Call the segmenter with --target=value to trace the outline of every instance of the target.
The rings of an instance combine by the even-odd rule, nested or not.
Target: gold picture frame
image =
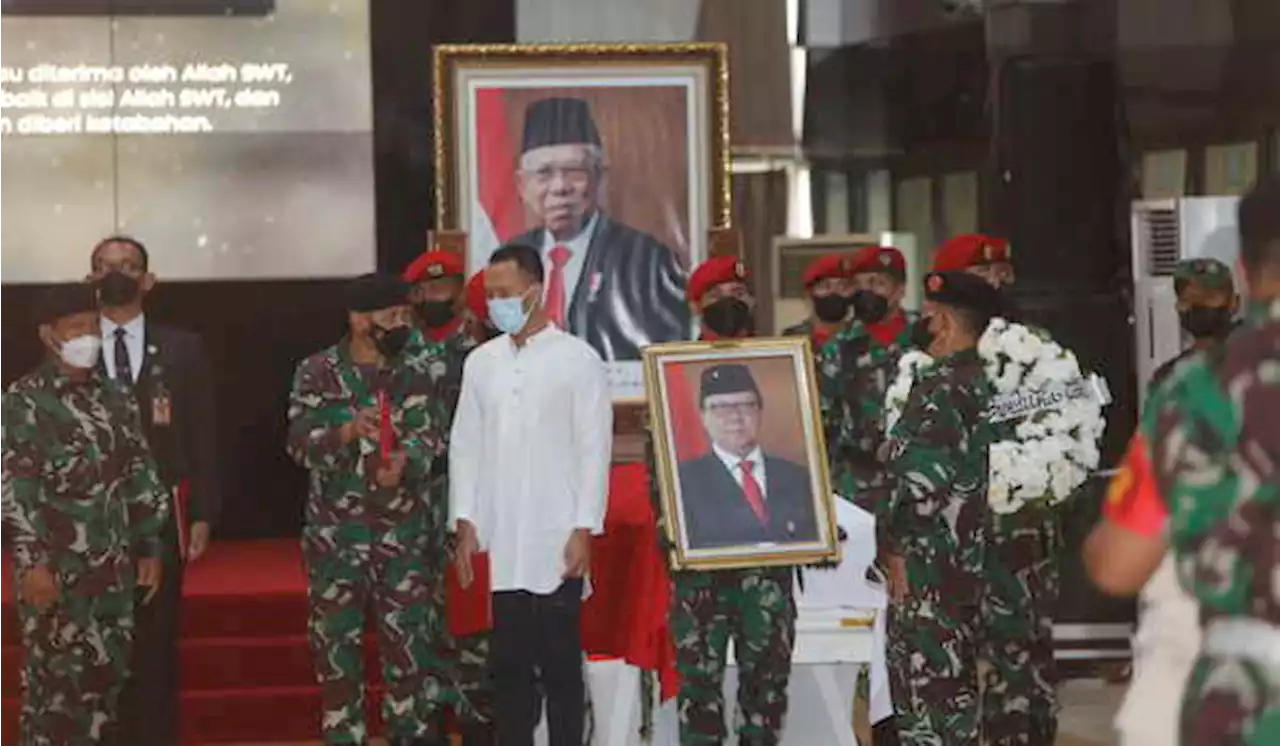
[[[648,343],[683,339],[693,332],[682,284],[695,265],[731,244],[727,47],[721,43],[677,43],[669,44],[553,44],[441,45],[434,48],[435,202],[437,231],[467,233],[465,260],[469,274],[483,267],[492,251],[503,242],[519,240],[544,249],[582,240],[565,272],[561,326],[591,343],[607,363],[614,403],[643,404],[642,347]],[[533,186],[546,170],[549,179],[567,180],[574,169],[590,174],[569,229],[554,227],[556,206]],[[525,161],[532,154],[568,143],[587,143],[592,171],[551,161],[539,168]],[[553,100],[578,106],[572,110],[550,106]],[[569,130],[584,140],[564,140]],[[624,253],[633,267],[622,268]]]
[[[804,337],[667,343],[644,350],[644,369],[660,505],[674,568],[694,570],[807,564],[839,560],[841,553],[811,343]],[[745,473],[763,472],[756,493],[763,492],[763,509],[753,503]],[[738,459],[749,462],[745,472],[731,472]]]

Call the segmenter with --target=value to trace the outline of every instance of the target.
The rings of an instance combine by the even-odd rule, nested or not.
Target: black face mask
[[[702,319],[707,328],[716,334],[723,337],[735,337],[750,331],[752,326],[751,309],[745,301],[735,298],[727,297],[718,300],[704,307],[701,313]]]
[[[910,343],[916,348],[921,351],[927,351],[932,344],[936,335],[929,329],[930,317],[920,317],[913,325],[910,332]]]
[[[379,353],[386,359],[391,359],[399,356],[409,341],[411,332],[408,326],[398,326],[387,328],[374,325],[371,332],[372,339]]]
[[[434,328],[445,326],[455,318],[454,301],[446,299],[442,300],[421,301],[413,306],[417,316],[427,327]]]
[[[111,307],[127,305],[133,302],[141,291],[140,280],[118,271],[110,271],[96,282],[100,303],[105,306]]]
[[[1225,337],[1230,332],[1233,314],[1229,307],[1193,306],[1179,313],[1180,326],[1195,338],[1200,339]]]
[[[848,314],[849,298],[839,294],[831,294],[820,296],[811,296],[815,316],[824,323],[833,324],[843,321]]]
[[[854,295],[851,302],[856,318],[863,323],[872,324],[881,322],[888,315],[889,309],[888,300],[871,290],[859,290]]]

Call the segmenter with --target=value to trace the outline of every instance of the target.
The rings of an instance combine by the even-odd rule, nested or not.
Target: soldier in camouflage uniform
[[[139,409],[130,393],[96,370],[101,343],[93,288],[80,284],[50,288],[38,313],[41,340],[49,351],[49,360],[11,386],[3,398],[3,513],[6,535],[12,546],[25,656],[20,741],[25,746],[62,746],[111,742],[117,723],[118,698],[127,677],[132,643],[136,588],[150,587],[142,603],[149,602],[160,583],[160,532],[167,520],[169,502],[142,433]]]
[[[888,665],[897,714],[894,719],[900,743],[927,746],[979,743],[979,695],[977,677],[977,650],[982,576],[990,513],[986,497],[988,482],[988,449],[995,431],[984,415],[993,392],[975,345],[1000,304],[997,292],[981,280],[963,273],[931,273],[927,278],[923,317],[913,325],[915,342],[935,359],[931,366],[917,374],[902,414],[885,443],[888,477],[881,502],[890,521],[886,529],[891,602],[888,619]]]
[[[995,516],[987,554],[986,587],[983,603],[983,636],[981,657],[989,664],[983,676],[983,737],[993,746],[1053,744],[1057,729],[1057,669],[1053,646],[1053,620],[1059,597],[1061,552],[1064,544],[1059,510],[1031,505],[1015,513]],[[954,237],[940,246],[934,261],[934,271],[962,271],[984,279],[1003,294],[1001,316],[1021,324],[1010,292],[1016,278],[1008,241],[984,235],[968,234]],[[1047,331],[1027,325],[1044,339],[1052,338]],[[1008,431],[1000,439],[1014,436]]]
[[[1239,308],[1239,296],[1235,293],[1233,276],[1229,267],[1217,259],[1199,258],[1180,261],[1175,270],[1174,286],[1181,329],[1192,338],[1192,345],[1178,355],[1162,364],[1152,375],[1147,391],[1156,389],[1181,362],[1199,351],[1214,347],[1221,343],[1239,325],[1233,320]]]
[[[740,674],[734,723],[741,744],[778,744],[788,701],[788,686],[795,635],[796,606],[793,596],[793,569],[789,567],[673,572],[673,595],[669,624],[676,651],[676,666],[681,678],[678,696],[680,743],[684,746],[723,743],[726,739],[723,686],[728,643],[732,639]],[[701,316],[704,340],[750,337],[754,304],[743,265],[733,257],[715,257],[701,264],[691,276],[686,289],[693,311]],[[653,474],[652,444],[647,450]]]
[[[819,257],[810,262],[803,273],[802,282],[808,297],[811,314],[806,320],[783,330],[783,336],[810,336],[815,354],[833,337],[846,327],[853,290],[850,253],[831,253]]]
[[[288,453],[311,473],[302,544],[308,574],[309,636],[323,701],[322,733],[327,744],[365,744],[362,638],[370,605],[376,622],[385,688],[383,715],[392,744],[442,744],[436,725],[445,698],[444,653],[447,647],[438,603],[445,534],[432,485],[436,461],[444,458],[445,418],[435,382],[446,370],[437,345],[428,345],[411,329],[407,288],[394,277],[373,274],[355,280],[348,289],[349,334],[337,344],[302,361],[295,376],[289,411]]]
[[[481,340],[476,337],[488,315],[483,292],[483,272],[478,272],[464,288],[462,257],[453,251],[433,250],[420,255],[404,272],[404,281],[414,284],[410,294],[419,331],[433,344],[438,344],[446,366],[446,373],[437,383],[445,419],[442,431],[448,434],[459,397],[465,359]],[[480,746],[493,743],[493,696],[488,667],[489,633],[477,633],[451,641],[449,654],[452,672],[449,700],[460,723],[464,746]],[[431,486],[433,505],[438,511],[435,520],[446,526],[448,504],[447,459],[438,459]],[[441,561],[452,562],[454,537],[450,535],[447,549]],[[445,614],[443,587],[439,584],[437,602],[441,614]],[[477,305],[474,289],[478,284],[480,292]]]
[[[877,455],[885,437],[883,415],[886,390],[895,377],[902,353],[911,348],[910,333],[915,316],[902,310],[906,267],[903,255],[896,248],[871,246],[854,254],[849,268],[852,273],[854,320],[820,351],[818,365],[820,395],[834,484],[840,494],[858,498],[861,507],[875,514],[880,526],[889,525],[883,507],[867,503],[871,496],[883,494],[884,467]]]
[[[1183,700],[1180,728],[1182,746],[1257,746],[1280,743],[1280,547],[1280,307],[1280,179],[1272,176],[1243,199],[1239,208],[1242,259],[1248,276],[1250,296],[1245,323],[1223,345],[1205,350],[1180,365],[1150,397],[1122,468],[1108,495],[1103,520],[1086,544],[1086,564],[1093,579],[1107,592],[1123,595],[1137,591],[1161,562],[1167,544],[1173,548],[1181,585],[1200,602],[1204,624],[1203,642]]]

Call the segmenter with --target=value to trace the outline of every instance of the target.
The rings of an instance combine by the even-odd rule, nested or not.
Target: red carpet
[[[184,743],[298,741],[318,738],[319,692],[314,682],[306,638],[305,583],[297,538],[276,540],[214,542],[208,555],[188,569],[183,604],[181,722]],[[669,583],[657,539],[644,466],[629,464],[612,468],[606,534],[594,540],[592,569],[595,591],[583,609],[583,646],[586,653],[621,658],[634,665],[660,671],[665,696],[675,693],[672,643],[665,625]],[[11,570],[6,556],[3,577],[3,717],[0,729],[5,744],[17,741],[22,650],[20,632],[10,590]],[[371,679],[378,677],[371,638],[366,645],[367,670]],[[371,727],[378,728],[376,695],[367,697]]]
[[[181,722],[185,744],[257,741],[294,741],[318,738],[319,692],[314,682],[305,634],[305,586],[297,539],[251,542],[215,542],[206,558],[190,567],[186,580],[183,612]],[[12,603],[10,571],[6,557],[4,572],[3,645],[3,742],[16,743],[22,651],[17,617]]]

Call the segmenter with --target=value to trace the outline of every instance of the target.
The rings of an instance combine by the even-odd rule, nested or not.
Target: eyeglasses
[[[727,418],[735,415],[741,417],[754,415],[759,411],[760,407],[758,400],[749,402],[729,403],[720,403],[708,405],[707,410],[714,416],[720,418]]]
[[[567,182],[574,184],[584,184],[590,179],[591,169],[586,166],[556,166],[546,165],[532,172],[533,180],[540,185],[546,185],[551,183],[558,177]]]

